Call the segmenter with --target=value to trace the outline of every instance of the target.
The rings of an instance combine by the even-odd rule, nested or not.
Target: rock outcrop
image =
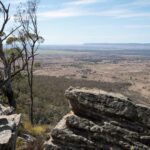
[[[65,116],[63,118],[58,124],[51,132],[51,139],[45,143],[45,150],[101,150],[99,149],[106,150],[150,150],[150,108],[140,105],[134,104],[131,100],[124,96],[120,94],[110,93],[100,90],[92,90],[81,88],[83,89],[70,88],[66,91],[65,95],[70,102],[71,108],[72,108],[72,112]]]
[[[17,134],[18,130],[18,128],[20,121],[20,114],[13,114],[13,109],[9,107],[5,107],[0,104],[0,150],[15,150]]]

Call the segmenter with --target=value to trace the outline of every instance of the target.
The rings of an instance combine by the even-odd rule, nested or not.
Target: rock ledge
[[[69,100],[72,110],[70,113],[63,117],[63,118],[58,124],[51,132],[51,139],[45,143],[45,150],[97,150],[101,149],[108,150],[150,150],[150,108],[146,107],[146,106],[134,104],[131,100],[124,96],[120,94],[113,93],[109,93],[104,91],[95,89],[75,88],[69,88],[65,94],[66,98]]]

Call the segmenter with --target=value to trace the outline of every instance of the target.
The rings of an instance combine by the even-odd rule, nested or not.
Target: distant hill
[[[86,44],[76,45],[41,45],[40,48],[42,50],[67,50],[80,51],[84,51],[82,50],[86,51],[95,50],[97,51],[102,50],[150,50],[150,43],[125,43],[127,44],[121,43],[84,43]]]

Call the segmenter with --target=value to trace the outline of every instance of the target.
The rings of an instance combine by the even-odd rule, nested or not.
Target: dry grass
[[[24,122],[24,130],[30,134],[36,137],[37,136],[39,136],[45,133],[45,132],[48,127],[48,125],[34,125],[34,126],[29,122]]]

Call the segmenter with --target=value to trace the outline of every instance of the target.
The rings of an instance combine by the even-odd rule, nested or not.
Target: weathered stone
[[[16,138],[18,130],[18,128],[20,121],[20,115],[21,117],[20,113],[18,116],[18,114],[4,115],[5,114],[10,114],[10,113],[12,109],[8,107],[6,108],[1,105],[0,106],[0,115],[1,113],[0,118],[0,150],[15,150],[16,142]]]
[[[71,107],[73,111],[64,117],[52,131],[51,134],[51,139],[45,143],[45,150],[97,150],[101,149],[108,150],[112,149],[115,150],[123,150],[121,149],[128,150],[150,150],[150,108],[140,105],[135,104],[130,100],[126,97],[120,94],[110,93],[100,90],[91,90],[82,88],[82,89],[71,88],[66,91],[65,95],[70,102]]]
[[[4,107],[4,106],[0,104],[0,115],[9,115],[13,113],[14,112],[14,108],[12,107]]]
[[[29,134],[23,134],[22,137],[26,142],[33,142],[37,139],[36,138]]]

